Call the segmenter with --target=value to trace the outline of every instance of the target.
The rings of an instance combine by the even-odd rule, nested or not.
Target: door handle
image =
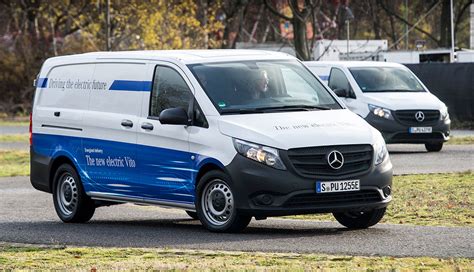
[[[60,112],[58,111],[56,112],[54,112],[54,116],[56,117],[60,117]]]
[[[123,120],[122,120],[121,124],[123,127],[127,127],[132,128],[133,126],[133,122],[130,120],[125,119]]]
[[[146,122],[144,123],[142,123],[141,128],[145,130],[153,130],[154,127],[153,124]]]

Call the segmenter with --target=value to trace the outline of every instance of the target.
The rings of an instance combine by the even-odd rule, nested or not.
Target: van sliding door
[[[136,148],[138,117],[141,113],[141,103],[143,94],[149,90],[150,86],[144,81],[148,65],[144,63],[110,62],[103,63],[97,63],[92,81],[92,87],[88,110],[84,116],[84,128],[87,136],[83,141],[84,152],[88,176],[88,192],[95,196],[99,196],[105,194],[109,197],[133,197],[145,190],[139,183]]]

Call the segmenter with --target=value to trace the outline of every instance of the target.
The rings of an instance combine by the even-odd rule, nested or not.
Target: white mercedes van
[[[441,151],[443,143],[449,140],[451,123],[446,105],[430,92],[426,87],[408,68],[401,64],[384,62],[361,61],[320,62],[313,61],[305,63],[311,71],[325,81],[336,94],[341,97],[348,108],[365,119],[370,124],[381,131],[387,143],[418,143],[425,144],[427,151],[432,152]]]
[[[51,58],[44,63],[37,79],[31,125],[31,182],[35,188],[52,194],[56,212],[63,222],[87,222],[97,207],[127,202],[181,208],[211,231],[221,232],[240,231],[247,226],[252,217],[263,219],[269,216],[316,213],[332,213],[341,224],[350,228],[366,228],[380,222],[391,199],[392,167],[382,135],[361,118],[347,109],[300,61],[288,55],[274,52],[238,50],[200,50],[194,51],[161,51],[101,52]]]

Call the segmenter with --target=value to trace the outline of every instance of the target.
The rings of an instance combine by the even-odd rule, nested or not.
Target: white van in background
[[[31,182],[35,188],[52,194],[57,214],[65,222],[87,222],[97,207],[126,202],[155,205],[184,209],[192,218],[197,218],[211,231],[239,231],[246,227],[252,217],[263,220],[268,216],[315,213],[332,213],[341,224],[350,228],[368,228],[381,220],[391,199],[392,167],[382,134],[349,110],[298,59],[283,53],[246,50],[191,50],[176,51],[101,52],[51,58],[44,63],[37,79],[31,126]]]
[[[379,130],[383,135],[387,143],[423,143],[428,151],[440,151],[445,141],[449,140],[451,123],[446,105],[430,92],[426,87],[408,68],[403,65],[395,63],[364,61],[351,61],[329,62],[311,61],[304,64],[331,88],[337,95],[343,99],[345,104],[349,109],[365,119],[370,124]]]

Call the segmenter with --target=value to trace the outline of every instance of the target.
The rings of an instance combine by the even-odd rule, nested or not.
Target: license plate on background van
[[[410,127],[409,130],[410,133],[432,133],[432,127]]]
[[[359,191],[360,189],[360,180],[347,180],[343,181],[336,181],[316,182],[316,192],[319,193],[343,192],[352,191]]]

